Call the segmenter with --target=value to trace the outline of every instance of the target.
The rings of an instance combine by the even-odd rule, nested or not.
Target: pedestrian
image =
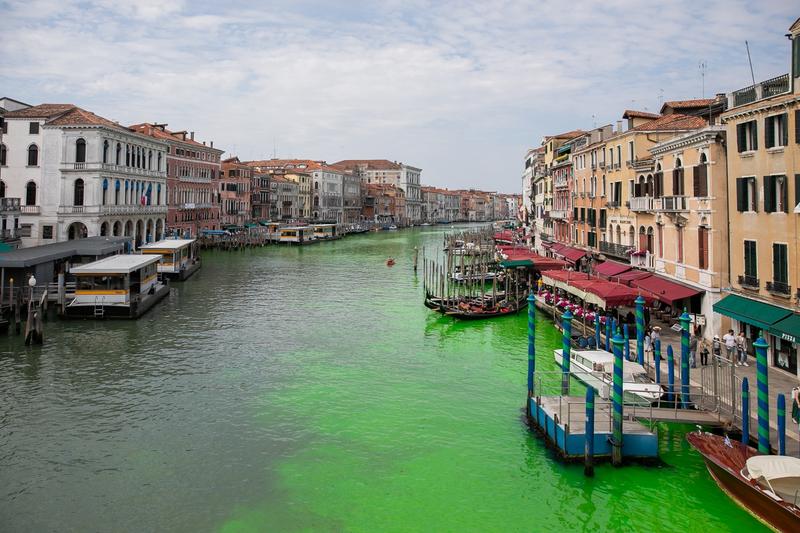
[[[729,361],[734,362],[734,354],[736,346],[736,339],[734,335],[734,332],[731,328],[723,337],[722,339],[725,345],[727,357],[728,357]]]
[[[700,349],[701,365],[706,366],[708,363],[708,354],[709,356],[708,344],[706,340],[702,339],[700,343]]]
[[[692,368],[696,368],[696,354],[698,347],[698,341],[697,336],[693,333],[690,338],[689,345],[689,363]]]
[[[712,353],[718,362],[721,358],[721,343],[719,335],[714,335],[712,343]]]
[[[651,332],[649,328],[645,331],[644,342],[644,350],[646,355],[646,359],[649,359],[652,351],[652,343]]]
[[[800,386],[797,386],[792,389],[791,394],[792,403],[791,416],[792,420],[796,423],[800,423]]]
[[[656,342],[656,341],[660,341],[660,333],[661,327],[659,326],[655,326],[652,328],[651,341],[654,347]]]
[[[740,365],[745,366],[750,366],[747,362],[746,338],[744,333],[745,332],[741,331],[736,337],[736,348],[738,357],[738,361]]]

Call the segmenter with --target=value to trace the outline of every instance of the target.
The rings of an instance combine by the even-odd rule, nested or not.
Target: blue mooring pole
[[[748,445],[750,436],[749,434],[750,414],[749,387],[749,382],[747,377],[743,377],[741,385],[741,397],[742,419],[742,437],[741,439],[743,444]]]
[[[562,316],[563,335],[562,340],[562,395],[569,396],[570,374],[570,362],[571,344],[571,324],[573,317],[568,308]]]
[[[600,317],[599,313],[595,313],[595,328],[596,346],[598,350],[602,349],[601,341],[600,322]]]
[[[656,339],[653,343],[654,349],[655,378],[656,385],[661,385],[661,371],[660,367],[661,363],[661,343],[660,339]]]
[[[610,352],[611,350],[612,325],[611,323],[612,321],[611,317],[607,315],[606,317],[605,330],[606,339],[605,340],[605,350]]]
[[[636,334],[637,338],[637,360],[640,365],[644,365],[644,340],[645,334],[644,311],[645,300],[640,294],[635,301]]]
[[[624,322],[623,326],[624,338],[625,343],[624,346],[624,354],[625,360],[631,361],[630,354],[630,341],[628,324]]]
[[[612,382],[613,386],[612,395],[613,436],[612,449],[612,464],[619,466],[622,462],[623,430],[623,354],[622,345],[624,341],[620,333],[618,329],[613,340],[613,351],[614,357]]]
[[[786,414],[785,397],[782,393],[777,395],[777,414],[778,436],[778,443],[779,455],[786,455],[785,445],[786,433]]]
[[[758,429],[758,451],[762,454],[769,454],[771,450],[769,438],[769,406],[768,401],[769,393],[767,369],[767,351],[768,345],[763,337],[759,337],[754,344],[757,362],[756,368],[757,374],[757,407]]]
[[[682,327],[681,332],[681,404],[684,409],[689,407],[690,401],[689,395],[690,383],[689,357],[690,337],[690,318],[685,309],[679,319]]]
[[[532,291],[528,298],[528,356],[527,385],[528,391],[526,405],[526,413],[530,416],[530,402],[534,395],[535,359],[535,297]]]
[[[668,379],[668,384],[667,401],[672,403],[675,399],[674,394],[675,389],[674,388],[674,357],[673,352],[672,345],[668,345],[667,350]]]
[[[589,477],[593,476],[594,472],[593,467],[594,445],[594,422],[595,410],[594,401],[595,391],[593,387],[588,386],[586,391],[585,404],[586,423],[585,424],[585,457],[584,474]]]

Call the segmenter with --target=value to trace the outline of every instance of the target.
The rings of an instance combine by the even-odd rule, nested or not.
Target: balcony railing
[[[105,171],[144,176],[159,177],[166,178],[166,172],[152,169],[144,169],[113,164],[93,162],[61,162],[61,171]]]
[[[734,107],[744,105],[760,100],[789,92],[790,88],[789,74],[785,74],[730,93],[728,97],[728,107]]]
[[[567,218],[567,211],[565,210],[550,210],[549,215],[550,213],[550,218],[560,219],[564,219]]]
[[[738,284],[744,287],[755,288],[760,288],[760,281],[757,277],[748,275],[738,275]]]
[[[605,254],[611,255],[620,258],[629,259],[630,255],[631,247],[626,245],[613,243],[605,241],[600,241],[600,251]]]
[[[40,206],[36,205],[23,205],[25,206],[20,206],[20,210],[22,214],[37,215],[40,213]]]
[[[610,201],[606,202],[606,207],[611,208],[619,208],[620,206],[620,202],[618,201]]]
[[[8,229],[0,230],[0,240],[5,242],[18,240],[19,236],[17,234],[18,230]]]
[[[552,241],[552,236],[546,233],[542,232],[540,234],[540,239],[544,242],[548,242]]]
[[[182,182],[193,183],[211,183],[212,179],[209,177],[184,176],[178,176],[178,180]]]
[[[778,294],[787,296],[791,295],[791,288],[786,282],[766,281],[766,287],[767,291]]]
[[[687,196],[666,196],[654,200],[654,208],[656,211],[673,212],[677,212],[688,211],[687,202]]]
[[[100,212],[104,215],[122,215],[153,214],[166,214],[169,207],[162,205],[106,205],[104,206],[99,206]]]
[[[20,198],[0,198],[0,212],[4,213],[9,212],[20,211]]]

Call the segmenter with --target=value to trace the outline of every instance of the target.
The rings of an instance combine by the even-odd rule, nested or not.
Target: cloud
[[[706,93],[726,92],[748,84],[749,76],[743,41],[749,39],[757,76],[764,79],[787,70],[789,49],[782,35],[795,16],[790,1],[763,2],[755,6],[743,0],[696,2],[685,0],[643,6],[632,0],[611,0],[600,5],[589,0],[524,2],[493,0],[482,2],[428,1],[348,2],[344,8],[322,0],[278,1],[263,4],[143,1],[118,3],[109,0],[0,2],[4,31],[0,36],[0,82],[9,96],[32,102],[70,101],[122,122],[164,121],[180,129],[189,129],[244,158],[265,157],[277,143],[278,154],[328,159],[378,157],[408,161],[423,168],[423,179],[431,184],[518,190],[524,151],[548,133],[615,121],[626,107],[657,109],[661,92],[666,99],[700,96],[699,61],[707,61]]]

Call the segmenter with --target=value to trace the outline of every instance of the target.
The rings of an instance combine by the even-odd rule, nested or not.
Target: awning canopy
[[[548,270],[541,273],[543,283],[566,290],[566,288],[571,281],[580,280],[585,280],[589,279],[589,274],[567,270]]]
[[[574,264],[586,255],[588,253],[586,251],[576,248],[564,245],[554,245],[551,249],[554,253],[563,257],[568,261]]]
[[[596,278],[592,278],[585,280],[578,280],[568,282],[573,286],[585,292],[585,302],[597,305],[605,309],[610,307],[629,306],[634,306],[640,292],[627,286]],[[649,299],[645,296],[645,300]]]
[[[768,329],[773,325],[787,318],[793,313],[789,310],[732,294],[731,294],[713,305],[713,310],[718,313],[752,325],[758,326],[762,329]]]
[[[769,329],[770,333],[780,338],[795,344],[800,344],[800,315],[796,314],[793,314],[788,317],[781,320],[772,325]]]
[[[638,280],[650,277],[653,275],[651,273],[646,271],[633,269],[622,273],[617,275],[609,276],[610,280],[623,283],[630,285],[634,280]]]
[[[595,268],[596,274],[606,276],[613,276],[618,275],[624,272],[630,271],[632,269],[631,265],[608,260],[604,262],[599,264]]]
[[[505,260],[499,264],[504,268],[533,267],[540,271],[545,270],[557,269],[565,267],[567,262],[552,258],[547,258],[529,250],[522,248],[504,247],[500,247],[503,256]]]
[[[672,281],[657,275],[651,275],[651,276],[632,281],[631,286],[648,292],[655,299],[672,305],[681,300],[699,294],[701,291]]]
[[[495,241],[514,242],[514,233],[510,230],[505,230],[500,232],[495,233],[494,237]]]

